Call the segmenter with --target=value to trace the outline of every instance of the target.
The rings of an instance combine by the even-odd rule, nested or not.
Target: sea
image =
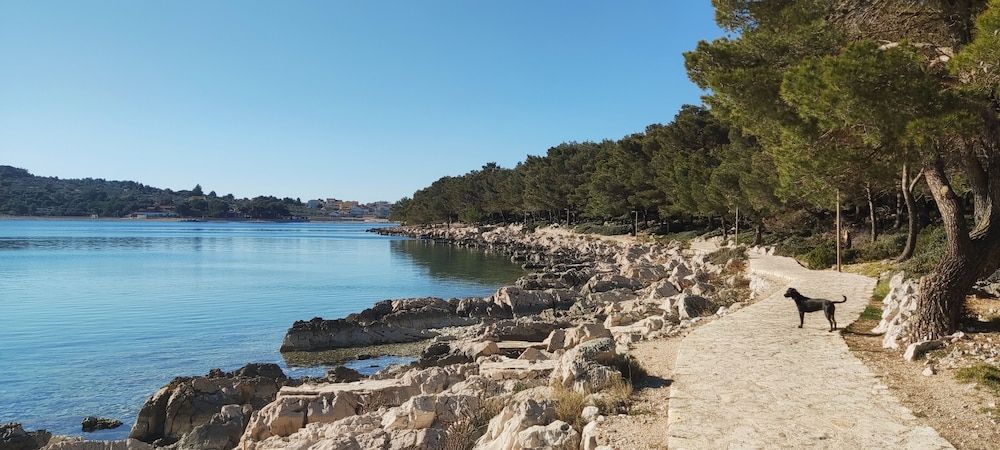
[[[124,439],[143,401],[176,376],[204,375],[212,368],[234,370],[249,362],[274,362],[290,376],[321,376],[328,367],[290,367],[278,351],[284,333],[295,320],[343,317],[385,299],[432,296],[445,298],[487,295],[521,275],[521,269],[503,256],[407,238],[379,236],[365,230],[392,224],[333,223],[172,222],[136,220],[60,220],[0,219],[0,423],[18,421],[28,429],[44,428],[56,434],[80,435],[90,439]],[[121,428],[81,434],[80,421],[90,415],[118,419],[126,423]],[[406,362],[404,358],[383,357],[346,364],[369,374],[388,364]]]

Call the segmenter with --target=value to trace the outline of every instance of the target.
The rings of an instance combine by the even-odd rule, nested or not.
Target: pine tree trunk
[[[869,212],[869,218],[871,227],[870,234],[871,242],[874,243],[877,238],[877,225],[875,211],[872,194],[870,188],[866,186],[865,190],[868,204]]]
[[[975,282],[983,263],[980,258],[983,247],[974,244],[969,235],[969,227],[965,219],[961,201],[951,186],[945,173],[943,161],[939,158],[925,169],[925,179],[940,212],[947,240],[946,249],[934,271],[921,279],[916,313],[909,325],[907,337],[910,342],[939,338],[955,331],[958,327],[966,294]]]
[[[902,192],[904,188],[896,193],[896,197],[895,210],[896,212],[893,227],[894,229],[898,229],[902,227],[902,220],[904,205],[905,205]]]
[[[902,171],[900,187],[900,191],[906,206],[908,221],[908,227],[906,243],[904,249],[900,255],[896,258],[896,262],[902,262],[911,258],[915,251],[917,237],[919,229],[917,206],[914,199],[913,192],[917,181],[921,175],[919,174],[912,180],[910,180],[908,165],[904,164]]]

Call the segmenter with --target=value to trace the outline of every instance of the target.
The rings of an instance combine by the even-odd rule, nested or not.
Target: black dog
[[[843,296],[843,301],[834,301],[823,299],[812,299],[803,295],[793,288],[788,288],[783,297],[791,298],[795,301],[800,317],[800,323],[799,328],[803,327],[805,313],[823,310],[827,319],[830,324],[830,332],[834,331],[837,327],[835,316],[835,304],[847,302],[846,296]]]

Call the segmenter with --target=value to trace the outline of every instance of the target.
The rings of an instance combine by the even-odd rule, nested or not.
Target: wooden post
[[[841,273],[841,216],[840,193],[838,189],[836,197],[836,261],[837,271]]]
[[[736,209],[735,220],[735,229],[734,242],[735,242],[734,246],[737,247],[739,246],[739,208],[737,205]]]

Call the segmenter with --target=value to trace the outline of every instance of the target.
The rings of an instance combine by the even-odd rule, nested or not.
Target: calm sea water
[[[118,418],[127,424],[118,429],[88,434],[89,439],[124,438],[143,400],[174,376],[203,374],[212,368],[235,369],[248,362],[276,362],[293,376],[322,374],[324,368],[287,368],[277,351],[284,333],[293,321],[315,317],[335,318],[364,309],[380,299],[418,296],[459,297],[486,294],[521,275],[520,269],[503,257],[407,239],[383,237],[364,232],[372,224],[181,223],[177,222],[0,220],[0,423],[20,420],[28,429],[44,428],[59,434],[79,434],[79,422],[86,414]],[[373,362],[365,361],[356,368],[364,370]]]

